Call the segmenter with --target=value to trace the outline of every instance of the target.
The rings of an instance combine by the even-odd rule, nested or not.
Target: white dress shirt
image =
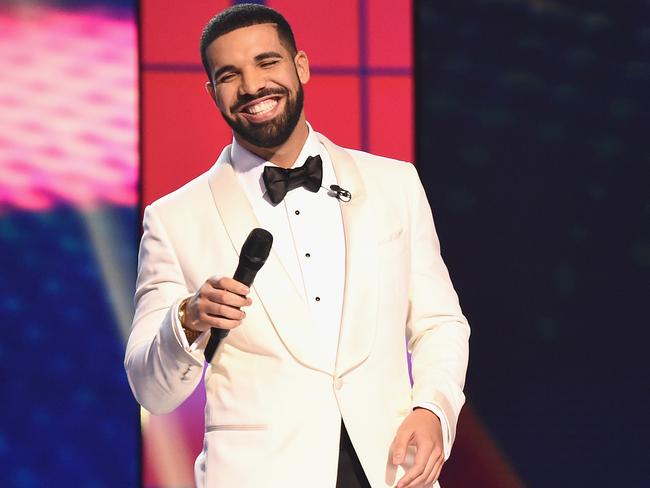
[[[339,202],[328,189],[330,185],[337,184],[332,163],[326,150],[309,126],[309,135],[298,157],[291,166],[301,166],[309,156],[321,156],[323,168],[322,186],[316,194],[301,187],[289,191],[279,204],[273,205],[269,200],[262,177],[264,167],[274,165],[249,152],[234,140],[231,149],[231,160],[236,174],[248,198],[261,226],[268,230],[274,237],[272,252],[276,253],[310,310],[313,324],[329,357],[331,370],[334,371],[342,310],[345,273],[345,244],[342,219]]]
[[[297,290],[303,297],[310,310],[313,325],[320,336],[324,349],[329,357],[332,373],[335,366],[343,302],[345,274],[345,241],[339,201],[328,188],[337,183],[331,160],[328,153],[308,123],[309,131],[307,139],[298,157],[291,167],[300,167],[309,156],[320,156],[323,164],[322,188],[315,194],[301,187],[289,191],[279,204],[273,205],[269,200],[262,177],[264,166],[275,166],[249,151],[233,139],[230,158],[233,168],[258,220],[259,224],[273,235],[272,252],[276,253],[292,280]],[[442,410],[435,404],[425,403],[413,406],[427,408],[440,418],[443,435],[443,446],[446,460],[451,452],[448,424]],[[179,323],[175,334],[185,349],[192,352],[204,341],[209,332],[205,332],[190,345]]]

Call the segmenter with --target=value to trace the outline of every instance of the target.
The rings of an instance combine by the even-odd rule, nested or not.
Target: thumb
[[[392,450],[392,463],[395,465],[399,465],[404,461],[405,455],[409,440],[411,436],[411,432],[405,429],[399,429],[393,441]]]

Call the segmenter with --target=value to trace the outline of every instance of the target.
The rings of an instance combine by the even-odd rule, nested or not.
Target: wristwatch
[[[189,343],[191,344],[203,333],[200,331],[192,330],[185,327],[184,322],[185,317],[186,313],[186,307],[191,297],[187,297],[179,304],[178,311],[178,318],[181,325]]]

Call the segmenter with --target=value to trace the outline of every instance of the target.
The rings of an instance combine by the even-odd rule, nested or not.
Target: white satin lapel
[[[319,133],[318,138],[325,146],[332,161],[338,185],[351,192],[352,198],[350,202],[341,202],[341,210],[344,229],[346,250],[344,299],[337,358],[336,371],[338,375],[344,374],[364,361],[370,353],[375,338],[377,319],[378,280],[378,252],[375,219],[379,217],[374,215],[368,199],[366,189],[356,164],[352,157],[348,152],[334,144]]]
[[[273,326],[288,350],[299,362],[310,368],[332,373],[317,339],[308,309],[276,253],[272,251],[267,261],[257,275],[253,287]],[[250,231],[260,225],[230,163],[230,145],[224,149],[209,177],[210,186],[214,201],[235,250],[238,255]]]

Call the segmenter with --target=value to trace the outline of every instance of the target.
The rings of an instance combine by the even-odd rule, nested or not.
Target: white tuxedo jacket
[[[331,369],[318,341],[318,335],[305,303],[274,252],[257,276],[251,292],[253,302],[243,323],[223,340],[205,374],[206,395],[204,448],[195,465],[197,486],[204,488],[238,487],[335,488],[341,417],[345,424],[368,479],[373,487],[393,486],[404,471],[389,463],[389,448],[397,428],[415,403],[430,402],[440,406],[449,425],[451,442],[464,397],[462,390],[467,366],[469,329],[443,261],[426,197],[413,165],[340,148],[318,135],[330,154],[339,185],[352,193],[352,201],[341,204],[346,249],[344,303],[335,370]],[[250,230],[259,225],[229,161],[230,147],[226,147],[215,165],[209,171],[145,209],[136,292],[136,312],[124,362],[135,398],[149,411],[160,414],[176,409],[200,383],[204,364],[202,347],[190,354],[181,345],[174,329],[179,301],[196,291],[210,275],[230,276],[237,266],[239,251]],[[413,388],[410,382],[406,356],[405,337],[412,355]]]

